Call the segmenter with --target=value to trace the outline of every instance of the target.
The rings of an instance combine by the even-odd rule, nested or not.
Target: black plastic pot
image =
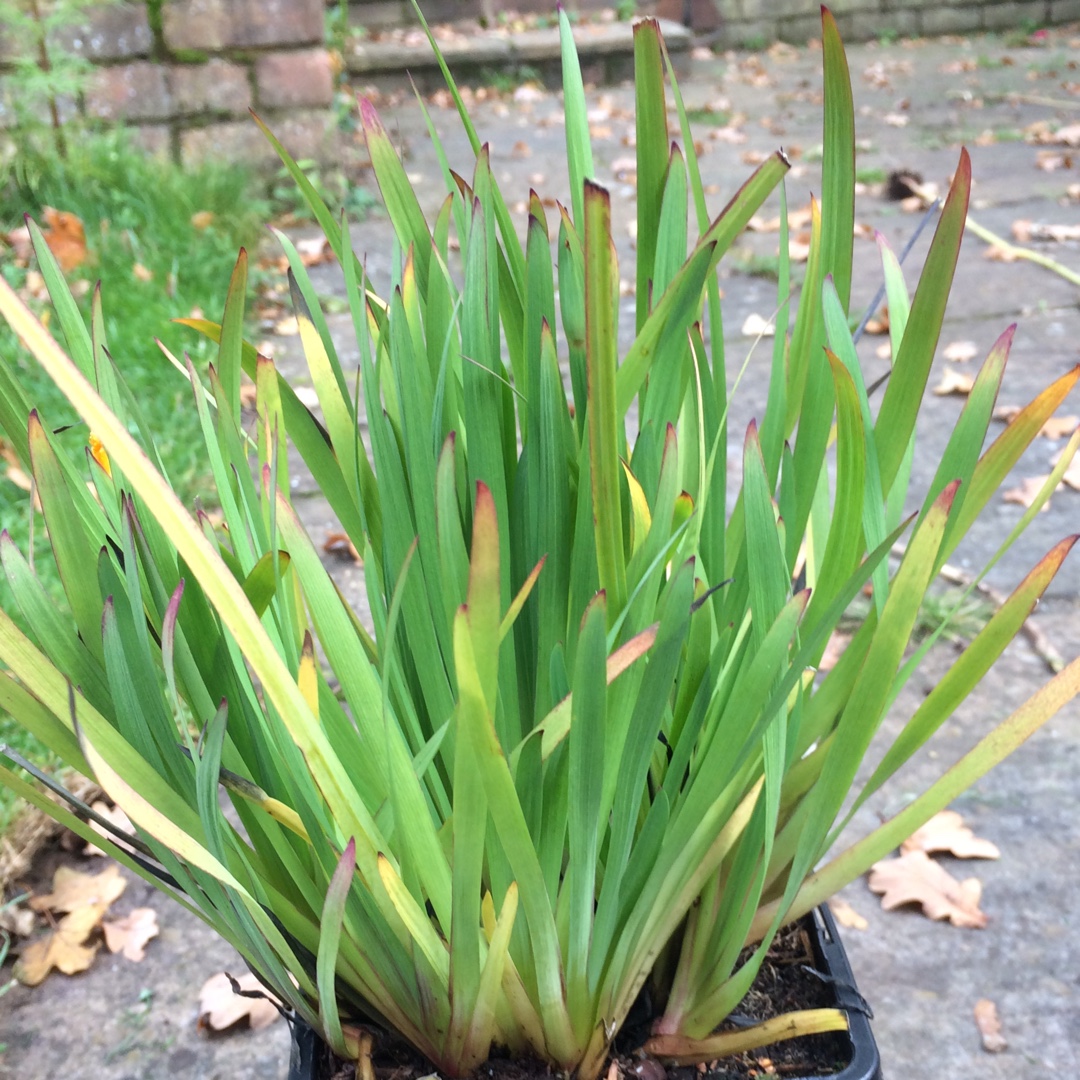
[[[804,926],[810,936],[818,971],[832,986],[837,997],[836,1005],[848,1013],[851,1059],[846,1068],[827,1077],[811,1076],[802,1080],[881,1080],[880,1058],[870,1025],[870,1009],[856,988],[852,971],[838,933],[835,921],[827,906],[821,906],[805,919]],[[331,1057],[326,1046],[316,1032],[298,1018],[292,1025],[292,1046],[288,1080],[328,1080],[332,1075]]]

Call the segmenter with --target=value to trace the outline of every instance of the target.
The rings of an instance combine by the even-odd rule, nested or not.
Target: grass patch
[[[40,223],[45,205],[75,214],[84,224],[89,258],[68,276],[88,321],[93,283],[101,279],[106,336],[111,355],[130,386],[154,435],[168,474],[185,502],[210,489],[190,385],[170,366],[153,341],[160,337],[177,357],[189,353],[197,369],[204,372],[217,347],[169,321],[200,308],[209,318],[220,319],[231,271],[240,246],[255,247],[269,208],[250,174],[241,168],[210,165],[187,171],[139,153],[121,133],[83,138],[71,147],[67,160],[45,156],[24,160],[0,184],[0,233],[18,227],[27,212]],[[75,415],[62,395],[4,326],[0,331],[0,354],[14,369],[46,422],[53,430],[73,423]],[[25,552],[30,534],[30,507],[27,493],[10,481],[0,467],[0,521]],[[35,282],[35,266],[20,266],[4,252],[3,277],[39,312],[48,305]],[[0,739],[41,765],[50,765],[35,742],[19,726],[0,716]],[[34,524],[35,557],[50,562],[41,517]],[[7,823],[12,799],[6,788],[0,788],[0,831]],[[79,423],[58,437],[85,445],[88,432]],[[0,600],[6,610],[17,613],[5,579],[0,581]],[[59,581],[50,582],[59,596]]]
[[[888,175],[885,169],[878,167],[863,167],[856,170],[856,180],[861,183],[869,185],[883,183],[887,180]]]

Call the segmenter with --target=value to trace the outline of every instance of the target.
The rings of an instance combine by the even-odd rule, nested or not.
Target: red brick
[[[244,116],[253,102],[247,67],[216,58],[204,64],[176,65],[170,69],[170,83],[177,113],[183,114],[209,112],[238,116]]]
[[[89,116],[110,121],[121,120],[156,120],[170,118],[173,110],[164,67],[147,61],[138,61],[130,64],[96,69],[92,75],[86,97],[86,108]]]
[[[196,49],[217,50],[234,47],[257,47],[318,43],[324,40],[324,12],[322,0],[166,0],[162,9],[165,45],[170,49]]]
[[[145,152],[149,156],[165,161],[171,160],[172,154],[172,138],[169,126],[164,124],[151,124],[132,127],[128,129],[134,145]]]
[[[123,2],[87,8],[79,24],[57,30],[54,41],[65,50],[93,61],[109,61],[149,56],[153,42],[145,3],[131,3]]]
[[[331,103],[333,95],[333,79],[329,54],[326,49],[310,49],[297,51],[265,54],[257,59],[255,70],[258,102],[261,108],[290,108],[302,106],[325,106]]]

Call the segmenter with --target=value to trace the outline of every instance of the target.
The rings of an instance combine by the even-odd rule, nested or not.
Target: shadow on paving
[[[1048,1075],[1074,1075],[1080,1063],[1080,907],[1075,882],[1080,856],[1080,710],[1074,703],[955,805],[978,833],[999,845],[1001,860],[947,866],[957,877],[979,876],[989,925],[983,930],[959,930],[909,911],[883,912],[862,880],[843,894],[869,925],[844,937],[862,992],[873,1007],[886,1078],[968,1076],[988,1080],[1039,1080]],[[1078,177],[1071,165],[1048,172],[1038,167],[1040,148],[1015,139],[1033,124],[1065,125],[1077,116],[1070,31],[1051,32],[1043,48],[1008,47],[996,39],[854,46],[849,50],[866,187],[856,217],[901,248],[919,220],[882,197],[877,180],[896,168],[915,170],[944,191],[962,140],[971,147],[975,180],[971,213],[982,224],[1006,236],[1016,218],[1076,226],[1080,205],[1065,194]],[[211,973],[242,968],[239,959],[193,917],[134,882],[116,907],[121,913],[144,902],[159,911],[162,930],[140,966],[103,954],[90,972],[71,979],[54,974],[37,990],[16,989],[0,1001],[0,1077],[15,1080],[149,1080],[161,1077],[284,1078],[286,1027],[209,1039],[195,1031],[196,991]],[[783,144],[795,161],[787,192],[793,210],[820,189],[820,52],[784,48],[758,58],[739,54],[697,63],[682,88],[695,121],[711,209],[717,212],[752,169],[746,162]],[[979,356],[957,369],[973,369],[1009,323],[1020,324],[1000,403],[1019,404],[1077,362],[1080,327],[1076,288],[1034,264],[987,261],[985,244],[969,234],[963,248],[942,342],[973,341]],[[857,815],[848,834],[854,840],[896,810],[1048,678],[1047,666],[1026,640],[1018,640],[935,742]],[[494,172],[522,226],[529,188],[564,199],[561,102],[544,92],[476,104],[471,112],[483,139],[490,140]],[[763,408],[771,344],[754,349],[739,331],[749,314],[770,317],[777,304],[775,282],[752,274],[776,254],[776,234],[750,234],[726,260],[725,323],[729,378],[747,361],[731,417],[732,452],[737,454],[743,428]],[[597,179],[612,188],[622,276],[631,279],[634,188],[625,179],[633,121],[629,87],[593,92]],[[1079,527],[1080,492],[1066,490],[989,576],[994,588],[1008,591],[1055,541]],[[442,178],[415,102],[382,109],[427,213],[442,201]],[[1080,653],[1079,556],[1072,556],[1033,621],[1066,659]],[[930,396],[922,417],[920,458],[911,489],[924,491],[963,399]],[[995,503],[953,561],[966,573],[981,568],[1019,517],[1020,506]],[[376,216],[354,229],[354,241],[377,285],[389,280],[390,229]],[[901,725],[952,659],[953,646],[941,645],[899,697],[885,727]],[[297,505],[317,545],[338,527],[298,462],[292,471]],[[971,1010],[980,997],[996,1002],[1009,1048],[996,1056],[983,1051]],[[853,310],[869,301],[880,279],[873,241],[858,239]],[[470,156],[453,114],[435,104],[433,114],[455,167],[468,176]],[[1045,473],[1062,441],[1037,440],[1009,482]],[[275,360],[296,384],[309,383],[296,338],[275,340]],[[326,555],[349,597],[363,610],[362,570],[349,561]],[[348,316],[328,317],[344,363],[356,365]],[[325,296],[342,294],[336,266],[315,267],[315,285]],[[865,337],[859,347],[869,368],[886,365],[875,355],[884,338]],[[1076,243],[1056,244],[1049,254],[1080,270]],[[911,254],[910,283],[925,254],[929,231]],[[620,330],[632,330],[628,297]],[[947,365],[939,351],[931,386]]]

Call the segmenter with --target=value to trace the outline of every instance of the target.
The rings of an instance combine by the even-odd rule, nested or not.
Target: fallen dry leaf
[[[1075,456],[1063,474],[1059,490],[1065,486],[1080,492],[1080,456]],[[1051,464],[1056,466],[1064,450],[1053,458]]]
[[[88,254],[84,224],[76,214],[45,206],[42,213],[45,227],[42,231],[44,239],[59,264],[61,271],[65,274],[75,269],[86,261]]]
[[[298,319],[294,316],[286,316],[275,323],[273,327],[273,331],[276,335],[283,336],[293,336],[299,333]]]
[[[254,974],[247,973],[234,980],[243,994],[235,993],[227,973],[218,973],[210,978],[203,986],[199,995],[199,1027],[219,1031],[224,1030],[246,1019],[251,1030],[259,1030],[271,1024],[280,1016],[276,999],[267,993]],[[253,993],[261,996],[249,997],[245,993]]]
[[[919,904],[927,917],[937,920],[947,919],[956,927],[984,928],[989,920],[979,908],[982,886],[976,877],[959,882],[924,852],[916,850],[876,863],[870,871],[869,886],[872,891],[882,895],[882,908],[887,911],[909,903]]]
[[[1070,414],[1062,416],[1052,416],[1047,420],[1039,431],[1039,435],[1049,440],[1054,441],[1071,436],[1080,423],[1080,416]]]
[[[880,316],[871,317],[867,322],[864,329],[865,333],[872,336],[879,336],[888,333],[890,324],[887,308],[883,308],[881,312]]]
[[[1026,244],[1032,241],[1047,241],[1060,242],[1071,241],[1080,239],[1080,225],[1048,224],[1037,223],[1023,219],[1019,219],[1013,222],[1011,229],[1013,237],[1020,243]]]
[[[1073,164],[1073,158],[1071,154],[1053,150],[1042,150],[1037,152],[1035,164],[1037,169],[1048,172],[1071,168]]]
[[[134,962],[141,962],[145,957],[145,946],[150,939],[158,935],[159,929],[156,912],[149,908],[135,908],[124,918],[103,922],[102,927],[106,945],[111,953],[121,952],[128,959]]]
[[[831,670],[836,665],[852,638],[852,634],[835,629],[830,636],[817,669],[823,672]]]
[[[860,930],[866,929],[869,925],[868,921],[855,910],[847,901],[837,897],[833,897],[828,902],[829,907],[838,924],[846,928]]]
[[[1000,858],[1000,851],[992,842],[976,837],[971,829],[964,825],[962,815],[955,811],[947,810],[936,814],[900,845],[902,853],[918,850],[928,853],[948,852],[959,858],[973,858],[996,859]]]
[[[125,891],[127,881],[121,876],[119,865],[113,862],[98,874],[87,874],[65,866],[58,867],[53,878],[53,889],[51,893],[31,898],[30,905],[34,911],[72,912],[85,907],[104,904],[106,908]]]
[[[994,420],[1008,424],[1012,422],[1021,412],[1021,407],[1017,405],[1006,404],[998,406],[993,410],[992,417]]]
[[[18,981],[28,986],[38,986],[54,967],[65,974],[71,975],[88,969],[94,960],[98,946],[85,946],[85,941],[97,926],[108,906],[107,901],[79,907],[59,921],[55,929],[23,948],[13,973]]]
[[[988,999],[980,999],[974,1006],[974,1018],[979,1031],[984,1050],[991,1053],[1000,1053],[1007,1049],[1008,1044],[1002,1032],[1001,1024],[995,1003]]]
[[[190,221],[193,227],[201,231],[205,229],[214,222],[215,216],[212,211],[202,210],[192,214]]]
[[[323,552],[344,558],[349,557],[358,565],[362,564],[362,559],[358,550],[348,535],[342,532],[329,532],[323,544]]]
[[[742,326],[741,331],[742,335],[748,337],[773,336],[775,332],[775,326],[759,314],[753,313],[747,317]]]
[[[98,800],[92,804],[91,808],[118,828],[130,834],[134,832],[134,826],[124,811],[117,806],[110,806],[105,802]],[[89,856],[106,856],[105,852],[95,844],[87,842],[82,854]],[[90,827],[96,832],[116,842],[117,838],[111,834],[107,834],[96,822],[90,822]]]
[[[968,362],[976,356],[978,351],[977,346],[973,341],[954,341],[946,346],[942,354],[944,359],[951,362]]]
[[[946,366],[941,380],[933,389],[933,393],[938,396],[946,396],[950,395],[967,396],[975,385],[973,376],[957,372]]]
[[[997,261],[1005,263],[1011,263],[1017,261],[1020,257],[1014,249],[1001,246],[997,244],[992,244],[983,251],[983,258],[989,261]]]
[[[14,935],[18,937],[29,937],[33,932],[37,921],[33,911],[20,905],[12,904],[0,908],[0,930]]]
[[[1025,478],[1019,486],[1005,491],[1002,496],[1002,500],[1006,503],[1021,505],[1026,509],[1031,507],[1042,488],[1049,474]],[[1050,508],[1050,502],[1048,498],[1039,510],[1046,513]]]
[[[136,279],[145,283],[151,282],[154,277],[153,272],[141,263],[136,262],[132,268],[132,274]]]

